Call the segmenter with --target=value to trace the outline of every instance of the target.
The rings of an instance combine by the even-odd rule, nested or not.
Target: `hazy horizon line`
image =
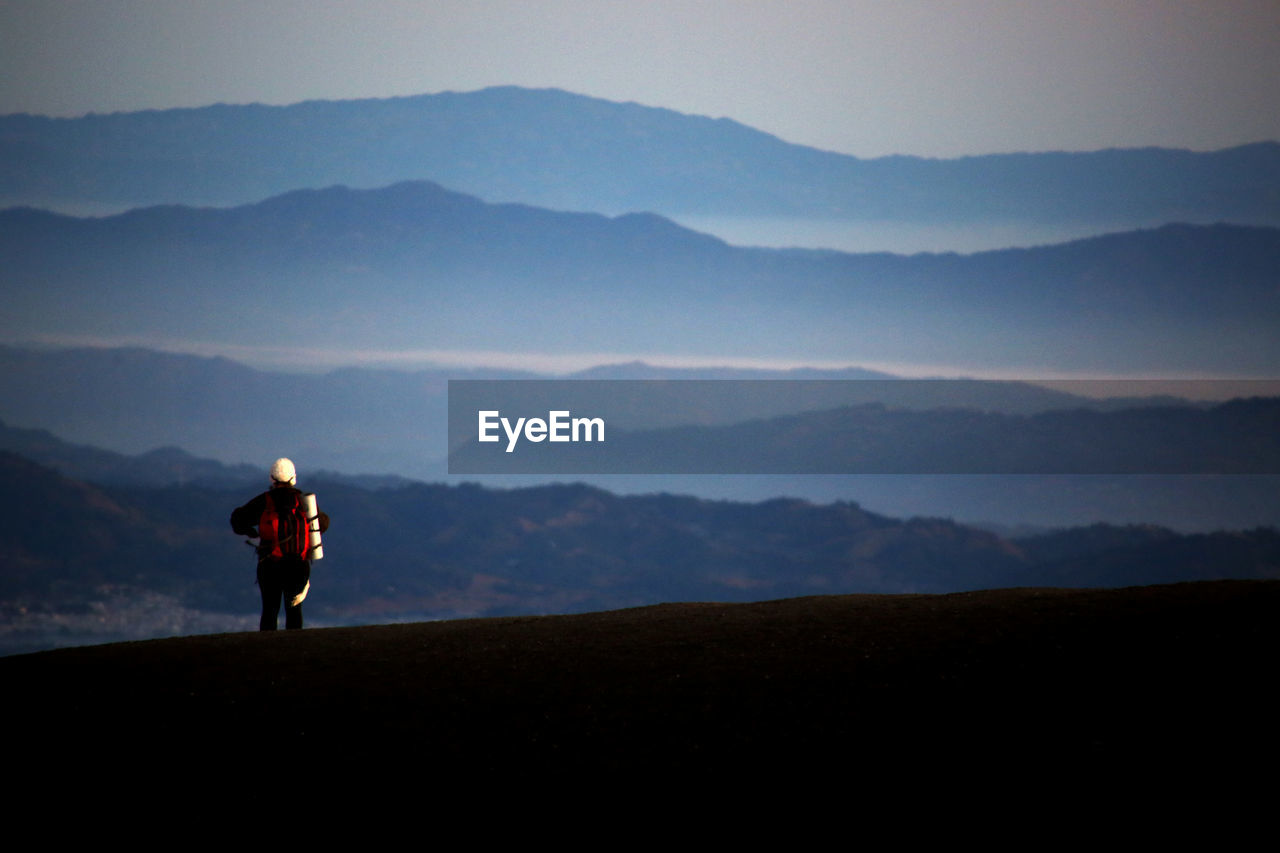
[[[0,345],[29,350],[115,349],[141,349],[164,354],[225,359],[257,371],[310,374],[325,374],[347,368],[407,372],[434,371],[518,371],[559,379],[584,371],[631,366],[684,370],[712,370],[819,371],[864,370],[887,374],[892,379],[972,380],[1026,382],[1085,396],[1129,396],[1133,391],[1123,386],[1142,383],[1144,395],[1168,395],[1202,400],[1225,399],[1243,395],[1280,395],[1280,376],[1229,375],[1175,371],[1142,374],[1037,368],[902,362],[871,359],[864,361],[750,357],[727,355],[601,352],[558,353],[487,350],[423,349],[388,350],[232,344],[182,340],[161,340],[136,336],[44,336],[26,341],[2,340]]]

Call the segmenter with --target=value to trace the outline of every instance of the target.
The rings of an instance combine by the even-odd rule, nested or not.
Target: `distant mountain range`
[[[667,494],[620,496],[579,483],[499,491],[480,487],[413,484],[371,490],[315,477],[306,482],[333,520],[307,605],[312,620],[358,624],[411,617],[571,612],[671,601],[738,601],[845,592],[936,592],[1014,586],[1119,586],[1219,578],[1266,578],[1280,575],[1280,534],[1274,529],[1182,536],[1163,528],[1095,526],[1016,541],[942,519],[895,520],[844,502],[820,506],[790,498],[751,504],[704,500]],[[188,632],[193,618],[207,631],[258,609],[252,578],[253,554],[226,525],[230,511],[264,486],[103,486],[69,478],[20,456],[0,450],[0,502],[6,510],[0,534],[0,645],[10,651],[57,643],[56,632],[64,642],[88,633],[101,640],[99,613],[108,598],[114,611],[146,614],[144,636]],[[136,625],[118,628],[126,636],[139,636]]]
[[[263,371],[229,360],[130,348],[25,349],[0,345],[0,420],[47,429],[67,439],[136,455],[172,445],[229,463],[275,455],[285,446],[307,467],[325,467],[350,473],[395,472],[431,480],[445,474],[448,379],[549,379],[546,375],[516,371],[443,369],[412,371],[348,368],[317,374]],[[959,381],[945,385],[950,394],[940,395],[937,384],[897,383],[884,374],[854,369],[783,371],[660,368],[636,363],[601,367],[567,375],[567,379],[717,379],[796,380],[793,391],[744,400],[730,388],[717,392],[717,385],[696,384],[682,402],[660,411],[632,408],[620,425],[640,429],[693,423],[720,424],[861,402],[881,401],[911,409],[960,404],[1017,413],[1109,404],[1024,383]],[[296,414],[277,423],[260,415],[278,408]],[[11,444],[8,449],[24,450],[28,444]]]
[[[395,473],[427,480],[444,476],[449,379],[549,379],[539,374],[501,371],[342,369],[319,375],[262,371],[225,359],[156,352],[137,348],[25,349],[0,346],[0,418],[13,425],[47,429],[71,441],[135,455],[175,447],[230,463],[274,457],[284,446],[307,468],[326,468],[351,474]],[[1178,442],[1199,430],[1198,447],[1229,433],[1234,441],[1213,462],[1202,452],[1180,461],[1200,472],[1261,472],[1273,463],[1267,408],[1257,412],[1264,420],[1256,429],[1214,414],[1196,415],[1188,401],[1165,397],[1093,399],[1024,382],[964,380],[897,380],[861,370],[797,371],[668,369],[632,364],[568,374],[561,382],[504,383],[513,405],[545,407],[548,392],[569,407],[607,405],[611,433],[639,443],[661,441],[662,429],[698,427],[717,448],[710,455],[768,453],[758,442],[740,442],[738,434],[773,429],[785,435],[799,418],[814,444],[806,451],[832,460],[855,447],[854,425],[865,419],[865,436],[881,435],[895,443],[867,451],[876,461],[875,472],[920,452],[913,441],[936,442],[928,435],[947,436],[948,446],[959,453],[962,423],[975,438],[985,428],[996,434],[1026,432],[1019,446],[1030,452],[1050,419],[1027,420],[1026,416],[1052,412],[1089,422],[1082,430],[1103,440],[1089,442],[1093,450],[1121,458],[1122,448],[1144,440],[1142,422],[1124,427],[1127,410],[1166,406],[1169,418],[1153,418],[1164,433],[1151,448],[1173,440],[1172,422],[1185,423]],[[660,407],[627,387],[641,377],[664,380]],[[50,443],[33,435],[12,437],[7,449],[24,451]],[[1123,469],[1154,473],[1168,466],[1143,464],[1138,456]],[[1175,467],[1186,445],[1164,448]],[[295,413],[286,419],[262,416],[273,409]],[[937,470],[952,470],[958,455]],[[623,378],[616,385],[599,382],[608,377]],[[1143,382],[1118,386],[1137,391]],[[837,407],[855,407],[843,418]],[[1012,452],[1012,437],[999,439]],[[1259,396],[1273,385],[1257,384]],[[470,415],[465,435],[475,428]],[[1237,383],[1245,392],[1256,384]],[[97,469],[76,468],[81,476]]]
[[[1278,376],[1280,355],[1280,142],[1207,153],[1156,150],[1000,155],[940,161],[898,156],[868,161],[793,145],[734,123],[549,91],[501,88],[472,93],[273,107],[226,106],[78,118],[0,117],[0,369],[0,611],[9,636],[116,632],[132,620],[145,636],[238,625],[256,608],[249,549],[226,529],[227,513],[262,487],[262,466],[283,452],[295,458],[335,522],[309,614],[338,623],[436,615],[563,612],[677,600],[745,600],[848,591],[938,591],[996,586],[1137,584],[1280,574],[1276,530],[1188,534],[1151,526],[1097,526],[1026,539],[921,514],[1058,526],[1100,520],[1159,521],[1192,531],[1277,524],[1276,474],[946,476],[618,477],[514,489],[521,475],[474,484],[410,482],[443,476],[446,380],[535,377],[533,371],[340,369],[322,375],[261,371],[231,361],[136,348],[58,349],[70,343],[134,344],[175,351],[325,353],[359,364],[380,354],[502,354],[658,356],[716,362],[950,365],[942,370],[1138,376]],[[1061,424],[1082,444],[1056,463],[1092,454],[1159,472],[1211,458],[1222,472],[1273,471],[1278,428],[1273,401],[1240,401],[1213,409],[1173,400],[1154,421],[1124,400],[1101,405],[1024,383],[954,383],[943,402],[907,383],[848,382],[836,393],[812,390],[728,405],[713,392],[627,415],[633,434],[685,425],[700,434],[699,453],[744,452],[751,430],[848,453],[950,452],[967,440],[1016,456]],[[923,223],[1112,223],[1105,236],[1020,250],[907,256],[737,247],[666,219],[675,214]],[[876,379],[874,370],[692,373],[625,364],[600,366],[577,377]],[[850,408],[862,406],[881,443],[841,443]],[[707,499],[753,488],[772,498],[761,503]],[[1200,427],[1233,421],[1223,440]]]
[[[466,443],[451,450],[450,469],[452,473],[621,474],[885,474],[1246,475],[1280,475],[1280,397],[1226,401],[1207,409],[1149,406],[1106,413],[1082,408],[1016,415],[965,408],[935,408],[912,412],[875,403],[754,420],[725,426],[689,425],[642,431],[612,428],[589,442],[510,442],[496,425],[494,443],[478,443],[474,424],[466,432]],[[603,408],[588,413],[605,416]]]
[[[664,352],[819,360],[989,364],[1143,374],[1150,371],[1229,372],[1268,376],[1280,365],[1280,301],[1276,299],[1280,260],[1280,229],[1255,227],[1174,225],[1033,249],[911,256],[736,248],[653,215],[566,214],[516,205],[491,205],[428,183],[406,183],[378,190],[307,190],[228,210],[158,207],[100,219],[80,219],[21,209],[0,212],[0,254],[7,284],[0,296],[0,335],[9,340],[121,338],[253,346],[584,352]]]
[[[1152,148],[1081,153],[1025,153],[937,160],[906,156],[865,159],[794,145],[727,119],[714,119],[629,103],[616,103],[560,91],[497,87],[469,93],[445,93],[378,100],[316,101],[286,106],[226,105],[57,119],[26,115],[0,116],[0,203],[84,210],[96,204],[122,208],[161,203],[238,205],[299,188],[341,184],[369,189],[405,180],[428,179],[492,202],[517,202],[561,210],[866,219],[922,222],[1091,220],[1135,226],[1171,221],[1230,221],[1280,225],[1280,144],[1272,142],[1207,153]]]
[[[780,476],[698,476],[574,475],[597,485],[626,494],[669,492],[746,501],[787,494],[822,503],[852,499],[881,513],[934,515],[1004,525],[1068,526],[1100,521],[1157,523],[1188,531],[1280,523],[1276,475],[1263,474],[1275,459],[1274,407],[1237,403],[1216,409],[1161,397],[1094,400],[1015,382],[910,382],[869,378],[864,371],[799,371],[810,380],[859,378],[863,381],[795,381],[782,389],[744,399],[733,383],[684,382],[689,394],[658,411],[636,410],[615,427],[650,430],[683,424],[701,426],[683,452],[705,452],[712,463],[755,453],[748,470],[772,463],[797,472],[795,453],[806,453],[809,466],[826,471],[862,446],[868,465],[908,462],[915,471],[929,458],[949,471],[984,446],[1021,460],[1040,474]],[[306,478],[370,487],[411,479],[459,482],[477,477],[446,477],[444,428],[448,372],[346,369],[322,375],[275,373],[252,369],[228,360],[134,350],[95,349],[36,351],[0,348],[0,449],[16,452],[69,477],[115,486],[257,486],[264,466],[283,452],[295,458]],[[661,369],[632,364],[574,374],[589,379],[793,378],[792,372]],[[1049,471],[1112,470],[1097,463],[1108,458],[1118,471],[1148,471],[1141,475],[1061,475]],[[518,474],[477,478],[489,485],[522,486],[538,480]],[[640,432],[635,439],[665,447],[661,432]],[[836,406],[860,406],[867,418],[842,417]],[[262,413],[281,409],[305,414],[288,418],[266,418]],[[1157,474],[1194,471],[1253,471],[1249,474]],[[495,371],[453,378],[500,377]],[[1057,450],[1043,442],[1057,434]],[[878,436],[873,453],[864,444]]]
[[[213,459],[198,457],[177,447],[162,447],[137,455],[123,454],[88,445],[71,444],[42,429],[23,429],[0,423],[0,448],[55,470],[61,475],[102,485],[157,488],[198,486],[204,488],[251,488],[261,483],[262,473],[259,466],[244,464],[228,465]],[[319,470],[311,473],[315,478],[369,489],[408,485],[412,480],[391,475],[350,475],[339,472]]]

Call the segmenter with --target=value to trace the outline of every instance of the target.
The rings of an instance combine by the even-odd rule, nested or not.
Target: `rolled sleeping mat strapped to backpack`
[[[309,533],[309,548],[308,559],[319,560],[323,558],[323,551],[319,526],[319,517],[315,493],[304,493],[301,497],[302,506],[307,518]]]

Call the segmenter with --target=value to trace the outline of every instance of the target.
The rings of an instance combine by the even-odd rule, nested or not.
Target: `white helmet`
[[[270,475],[273,485],[296,485],[296,473],[294,464],[290,459],[282,457],[276,460],[271,467],[270,471]]]

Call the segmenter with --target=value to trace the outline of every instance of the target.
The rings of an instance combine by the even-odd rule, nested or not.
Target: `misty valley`
[[[548,90],[499,87],[464,94],[51,118],[0,115],[0,508],[0,650],[8,653],[115,639],[243,629],[254,602],[252,554],[227,527],[227,513],[264,487],[265,465],[286,453],[333,520],[309,606],[315,625],[588,611],[676,601],[745,601],[843,593],[935,593],[1007,587],[1107,587],[1280,576],[1280,334],[1280,143],[1266,142],[1206,153],[1161,148],[867,160],[791,144],[737,123]],[[617,417],[581,405],[472,409],[467,432],[524,464],[589,443],[626,459],[560,473],[537,467],[451,476],[468,451],[450,438],[449,381],[666,382],[679,392],[658,407],[619,396]],[[1101,394],[1061,386],[1070,379],[1150,381]],[[740,381],[771,383],[771,392],[731,398],[723,390]],[[1209,382],[1197,396],[1156,384],[1173,380]],[[924,393],[921,377],[949,380]]]

